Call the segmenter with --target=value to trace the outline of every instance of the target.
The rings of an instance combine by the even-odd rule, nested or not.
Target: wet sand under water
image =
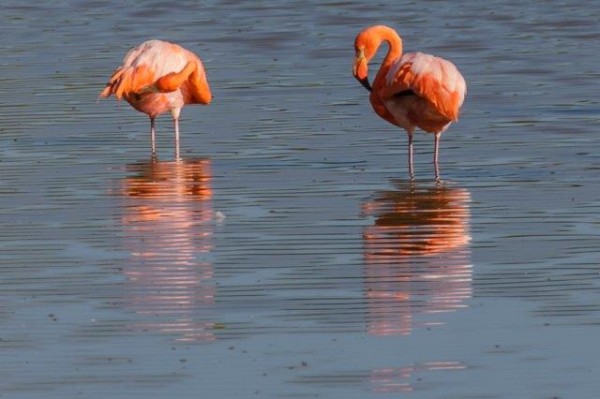
[[[137,398],[189,397],[454,398],[594,398],[599,388],[600,352],[596,343],[600,318],[599,213],[598,101],[594,85],[599,55],[589,50],[598,38],[598,11],[567,2],[520,4],[514,2],[406,4],[228,2],[124,5],[69,2],[51,7],[8,2],[0,12],[2,59],[0,63],[0,223],[0,398],[118,397]],[[441,182],[433,181],[432,136],[419,133],[415,138],[416,180],[407,180],[405,134],[372,114],[365,91],[351,76],[354,36],[362,27],[383,22],[400,30],[407,50],[429,51],[455,61],[467,79],[469,91],[462,118],[441,137]],[[95,100],[105,81],[130,47],[153,37],[176,41],[200,53],[216,98],[210,107],[187,107],[182,114],[182,162],[172,161],[172,127],[167,115],[158,120],[159,161],[150,160],[147,118],[123,103]]]

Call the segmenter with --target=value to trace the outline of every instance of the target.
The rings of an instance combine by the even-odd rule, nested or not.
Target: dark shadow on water
[[[131,175],[122,180],[120,187],[123,202],[120,220],[124,232],[122,245],[130,254],[130,260],[122,269],[126,280],[125,309],[135,312],[136,316],[130,327],[137,331],[154,331],[174,335],[176,341],[215,341],[213,308],[216,289],[213,280],[213,266],[210,258],[213,245],[212,239],[214,226],[213,220],[211,178],[211,161],[207,159],[190,159],[177,161],[163,162],[155,160],[127,165],[126,169]]]
[[[472,273],[470,245],[470,191],[448,182],[427,182],[392,180],[393,189],[375,193],[372,198],[363,204],[363,213],[374,218],[374,223],[363,230],[365,269],[365,290],[368,307],[367,322],[368,333],[375,335],[407,335],[412,332],[415,324],[429,326],[442,323],[431,314],[454,311],[467,306],[465,302],[472,294]]]

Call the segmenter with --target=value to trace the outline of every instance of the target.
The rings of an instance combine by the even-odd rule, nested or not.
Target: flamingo
[[[130,50],[124,58],[123,64],[114,71],[100,97],[105,98],[113,94],[119,101],[122,97],[135,109],[150,116],[152,156],[156,158],[155,117],[170,110],[174,121],[175,139],[175,158],[179,161],[179,118],[181,110],[185,104],[209,104],[212,100],[212,95],[201,60],[196,54],[176,44],[158,40],[149,40]]]
[[[439,179],[438,157],[440,136],[453,121],[457,121],[466,92],[465,80],[454,64],[445,59],[418,52],[403,54],[402,40],[395,30],[387,26],[380,25],[367,28],[360,32],[355,39],[355,56],[352,75],[370,92],[370,101],[377,115],[389,122],[406,130],[408,134],[408,164],[410,177],[414,179],[413,166],[413,134],[416,127],[434,135],[434,155],[433,160],[436,179]],[[371,86],[368,79],[368,64],[384,41],[388,43],[388,51]]]

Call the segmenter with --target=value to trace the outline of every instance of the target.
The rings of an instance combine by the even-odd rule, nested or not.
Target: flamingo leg
[[[434,140],[434,157],[433,161],[434,165],[435,175],[436,180],[439,180],[439,164],[438,160],[439,154],[439,145],[441,134],[442,133],[435,133]]]
[[[413,158],[413,136],[410,132],[408,135],[408,165],[409,175],[411,180],[414,179]]]
[[[175,143],[175,160],[178,161],[180,160],[180,147],[179,126],[179,117],[181,109],[180,108],[176,108],[171,110],[174,122],[174,129],[175,135],[174,139]]]
[[[174,119],[175,139],[175,160],[178,161],[180,160],[180,147],[179,130],[179,126],[178,119]]]
[[[153,117],[150,118],[151,124],[151,144],[152,156],[153,158],[156,157],[156,143],[155,124],[155,118]]]

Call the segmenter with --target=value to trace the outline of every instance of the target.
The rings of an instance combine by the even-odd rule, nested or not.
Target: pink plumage
[[[176,44],[158,40],[149,40],[130,50],[126,55],[121,66],[115,70],[99,97],[107,97],[112,94],[118,99],[123,98],[137,110],[148,115],[151,121],[151,135],[152,155],[156,156],[155,131],[155,119],[158,115],[170,111],[174,119],[175,137],[175,157],[179,160],[179,126],[178,121],[181,110],[186,104],[208,104],[213,100],[202,62],[196,54]]]

